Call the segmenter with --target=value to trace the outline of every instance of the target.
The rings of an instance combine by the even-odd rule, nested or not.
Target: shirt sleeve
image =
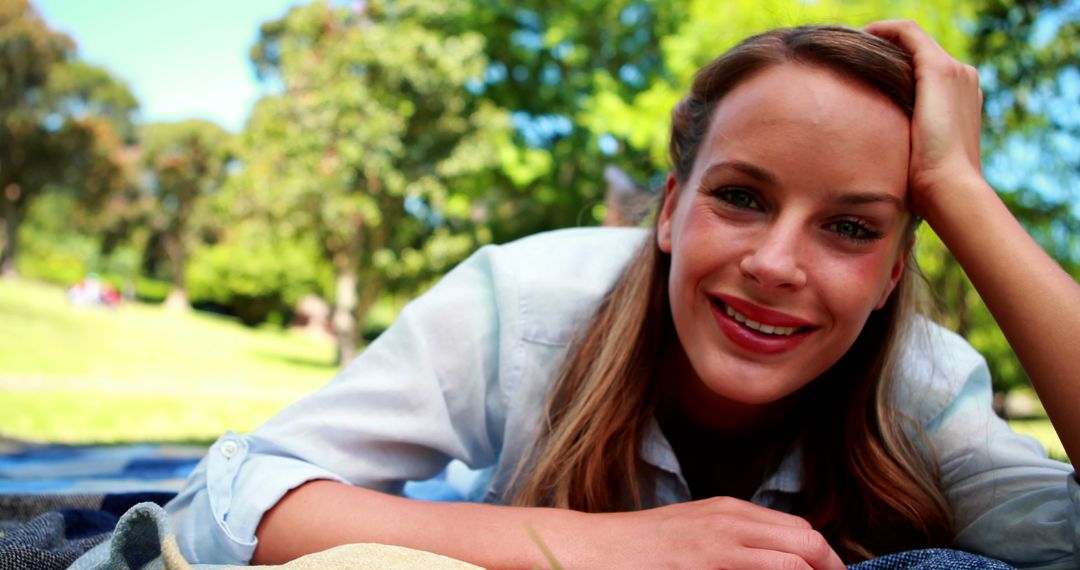
[[[329,479],[390,493],[400,493],[405,482],[434,476],[453,458],[475,468],[492,465],[497,458],[505,415],[505,401],[499,379],[510,377],[506,369],[514,365],[509,358],[500,358],[500,334],[513,335],[513,321],[500,322],[500,302],[513,303],[515,283],[492,274],[491,247],[483,248],[452,271],[427,293],[406,307],[396,322],[326,386],[282,411],[249,435],[226,434],[214,444],[168,509],[183,554],[192,562],[244,564],[250,560],[256,545],[255,531],[263,515],[290,490],[313,479]]]
[[[951,393],[946,405],[926,423],[926,432],[939,464],[944,491],[953,509],[957,534],[954,541],[956,547],[1002,560],[1021,568],[1076,568],[1076,553],[1080,546],[1080,491],[1072,466],[1048,458],[1042,446],[1032,438],[1015,433],[991,410],[992,392],[989,372],[985,362],[965,341],[950,333],[938,341],[936,351],[946,358],[938,366],[937,387]]]

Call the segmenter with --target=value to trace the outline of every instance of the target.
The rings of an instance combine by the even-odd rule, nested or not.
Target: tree
[[[78,193],[84,205],[92,207],[102,204],[109,193],[124,184],[126,171],[122,154],[122,135],[130,129],[128,118],[137,105],[127,88],[102,69],[72,60],[75,45],[64,35],[50,30],[25,0],[2,0],[0,4],[0,104],[0,212],[5,226],[3,248],[0,254],[0,275],[14,275],[20,225],[32,200],[51,186]]]
[[[964,0],[943,0],[897,3],[884,0],[825,0],[795,3],[785,0],[726,2],[721,5],[707,0],[686,0],[683,17],[675,30],[660,43],[664,72],[645,89],[628,95],[613,88],[602,90],[594,97],[587,99],[579,120],[598,136],[614,138],[619,147],[646,153],[656,171],[666,171],[668,131],[671,110],[688,89],[696,70],[750,34],[778,27],[805,24],[836,24],[860,26],[876,19],[905,17],[914,19],[955,55],[964,56],[967,40],[957,24],[972,16],[972,2]],[[617,78],[611,77],[605,80],[613,83]]]
[[[492,230],[497,242],[552,228],[597,223],[604,218],[604,167],[614,161],[632,177],[642,181],[655,177],[658,167],[641,147],[622,145],[591,123],[588,109],[597,98],[612,97],[629,101],[655,83],[665,81],[668,71],[660,47],[686,17],[685,1],[631,0],[588,0],[573,2],[529,0],[521,2],[474,2],[464,24],[485,32],[485,49],[490,61],[476,90],[488,100],[511,113],[515,129],[512,138],[499,145],[500,179],[484,202],[493,211]]]
[[[466,13],[466,2],[369,2],[353,8],[337,8],[320,2],[291,10],[284,18],[264,24],[252,55],[261,78],[280,92],[260,100],[246,128],[237,193],[238,209],[251,218],[261,218],[285,236],[315,235],[324,259],[332,265],[335,277],[333,324],[341,363],[351,360],[357,344],[356,325],[385,288],[419,281],[425,273],[443,271],[478,244],[488,240],[483,227],[484,212],[474,209],[472,199],[489,188],[497,152],[491,141],[507,137],[507,117],[469,90],[487,68],[482,36],[475,32],[447,33],[445,23],[457,21]]]
[[[201,201],[218,191],[226,176],[227,166],[233,155],[232,135],[216,124],[200,120],[190,120],[177,123],[162,123],[149,125],[143,129],[140,146],[142,165],[151,174],[150,193],[157,201],[152,226],[160,234],[169,263],[172,288],[165,305],[174,309],[187,309],[188,303],[185,281],[185,270],[193,237],[190,233],[192,217]]]

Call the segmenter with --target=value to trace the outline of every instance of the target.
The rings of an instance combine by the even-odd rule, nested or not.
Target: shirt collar
[[[771,493],[799,494],[802,490],[803,460],[804,442],[799,438],[792,443],[773,473],[766,478],[755,493],[754,502],[758,502],[758,498]],[[677,476],[680,481],[685,485],[677,457],[654,416],[649,422],[643,438],[641,450],[642,458],[646,463]]]

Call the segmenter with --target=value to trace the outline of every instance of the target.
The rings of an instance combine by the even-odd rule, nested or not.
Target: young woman
[[[928,222],[960,261],[1019,355],[1071,457],[1080,453],[1080,417],[1069,412],[1080,393],[1069,340],[1080,335],[1080,288],[1023,231],[982,177],[979,160],[980,91],[975,70],[954,60],[911,21],[889,21],[857,29],[786,28],[750,38],[700,71],[690,93],[673,112],[671,170],[653,231],[588,229],[554,232],[479,251],[402,312],[400,320],[323,390],[288,408],[252,434],[219,439],[170,509],[184,555],[198,562],[274,562],[346,543],[373,542],[420,548],[490,567],[531,567],[545,563],[529,532],[534,530],[565,567],[836,568],[887,552],[952,545],[1024,566],[1074,567],[1080,543],[1080,489],[1070,466],[1050,461],[1035,442],[1012,433],[990,410],[989,380],[984,361],[961,339],[914,315],[912,240],[920,218]],[[431,478],[453,458],[483,471],[472,502],[422,502],[398,496],[405,481]]]

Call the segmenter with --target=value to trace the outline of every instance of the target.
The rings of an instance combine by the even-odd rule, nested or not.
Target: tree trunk
[[[167,296],[164,302],[164,305],[167,310],[174,312],[185,312],[190,310],[190,304],[187,297],[186,290],[178,288],[174,285]]]
[[[355,311],[357,304],[357,280],[355,271],[339,269],[336,272],[336,291],[334,307],[332,318],[332,326],[337,346],[337,361],[340,367],[347,364],[355,357],[357,342],[357,323],[355,317]]]
[[[172,288],[165,302],[165,307],[170,310],[180,312],[189,310],[190,306],[186,292],[186,282],[184,273],[185,267],[185,253],[181,237],[178,233],[166,232],[163,239],[164,248],[169,259],[172,276]]]
[[[3,190],[3,194],[0,199],[5,202],[3,210],[4,238],[3,247],[0,253],[0,277],[7,278],[17,277],[16,260],[18,245],[18,232],[22,217],[23,202],[20,198],[20,188],[14,184],[10,184]]]

